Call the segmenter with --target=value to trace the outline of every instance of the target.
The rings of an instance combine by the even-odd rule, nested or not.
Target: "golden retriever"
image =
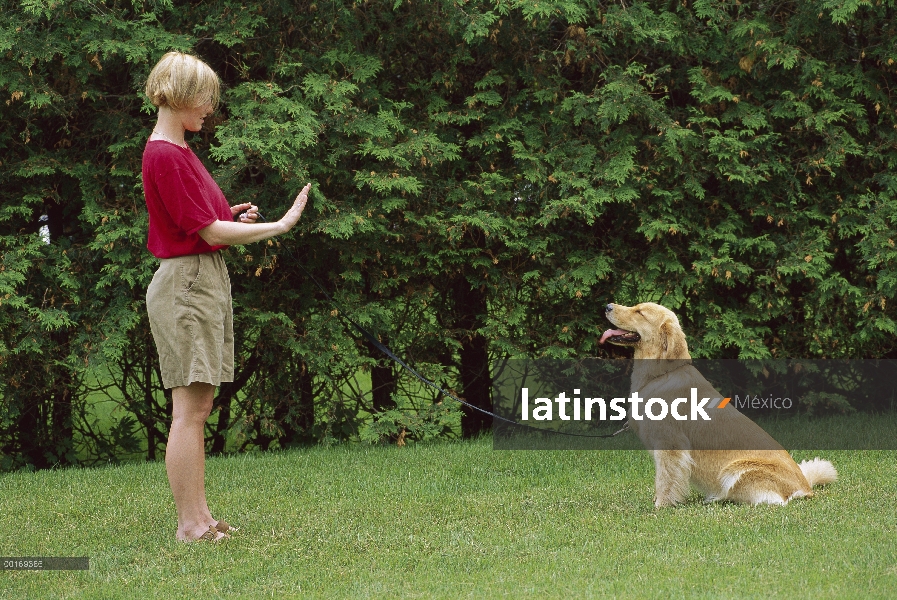
[[[710,408],[712,420],[707,421],[685,414],[693,418],[634,419],[630,410],[629,424],[646,447],[653,452],[656,471],[655,484],[655,507],[672,506],[685,500],[692,486],[698,489],[708,501],[725,500],[755,505],[764,503],[785,505],[793,498],[813,496],[813,486],[835,481],[838,474],[830,462],[817,458],[797,465],[790,455],[768,434],[730,403],[721,408]],[[704,398],[717,399],[724,397],[692,366],[685,337],[675,313],[655,303],[642,303],[632,307],[610,304],[606,305],[606,317],[617,329],[606,330],[599,341],[635,348],[631,390],[643,399],[662,398],[668,405],[672,399]]]

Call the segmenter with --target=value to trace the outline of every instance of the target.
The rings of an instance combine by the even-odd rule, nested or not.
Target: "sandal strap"
[[[231,526],[224,520],[221,520],[216,523],[215,528],[220,532],[226,534],[230,532],[234,532],[238,531],[238,528]]]

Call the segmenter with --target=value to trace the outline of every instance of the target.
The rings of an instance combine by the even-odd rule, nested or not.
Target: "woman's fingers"
[[[300,205],[300,213],[304,208],[307,203],[308,195],[311,185],[309,182],[300,192],[297,196],[296,200],[294,205]]]
[[[284,217],[283,221],[287,224],[288,228],[292,228],[298,220],[307,204],[308,195],[311,185],[310,183],[303,187],[302,189],[295,199],[293,205]]]

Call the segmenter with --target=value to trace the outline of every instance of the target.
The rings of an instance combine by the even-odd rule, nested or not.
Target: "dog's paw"
[[[676,506],[677,502],[669,498],[665,498],[655,497],[654,504],[655,508],[663,508]]]

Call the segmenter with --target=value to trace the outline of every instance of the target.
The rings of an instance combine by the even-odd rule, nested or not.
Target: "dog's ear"
[[[666,320],[660,325],[661,351],[661,358],[666,359],[679,359],[688,357],[687,345],[684,334],[679,326],[671,320]]]

